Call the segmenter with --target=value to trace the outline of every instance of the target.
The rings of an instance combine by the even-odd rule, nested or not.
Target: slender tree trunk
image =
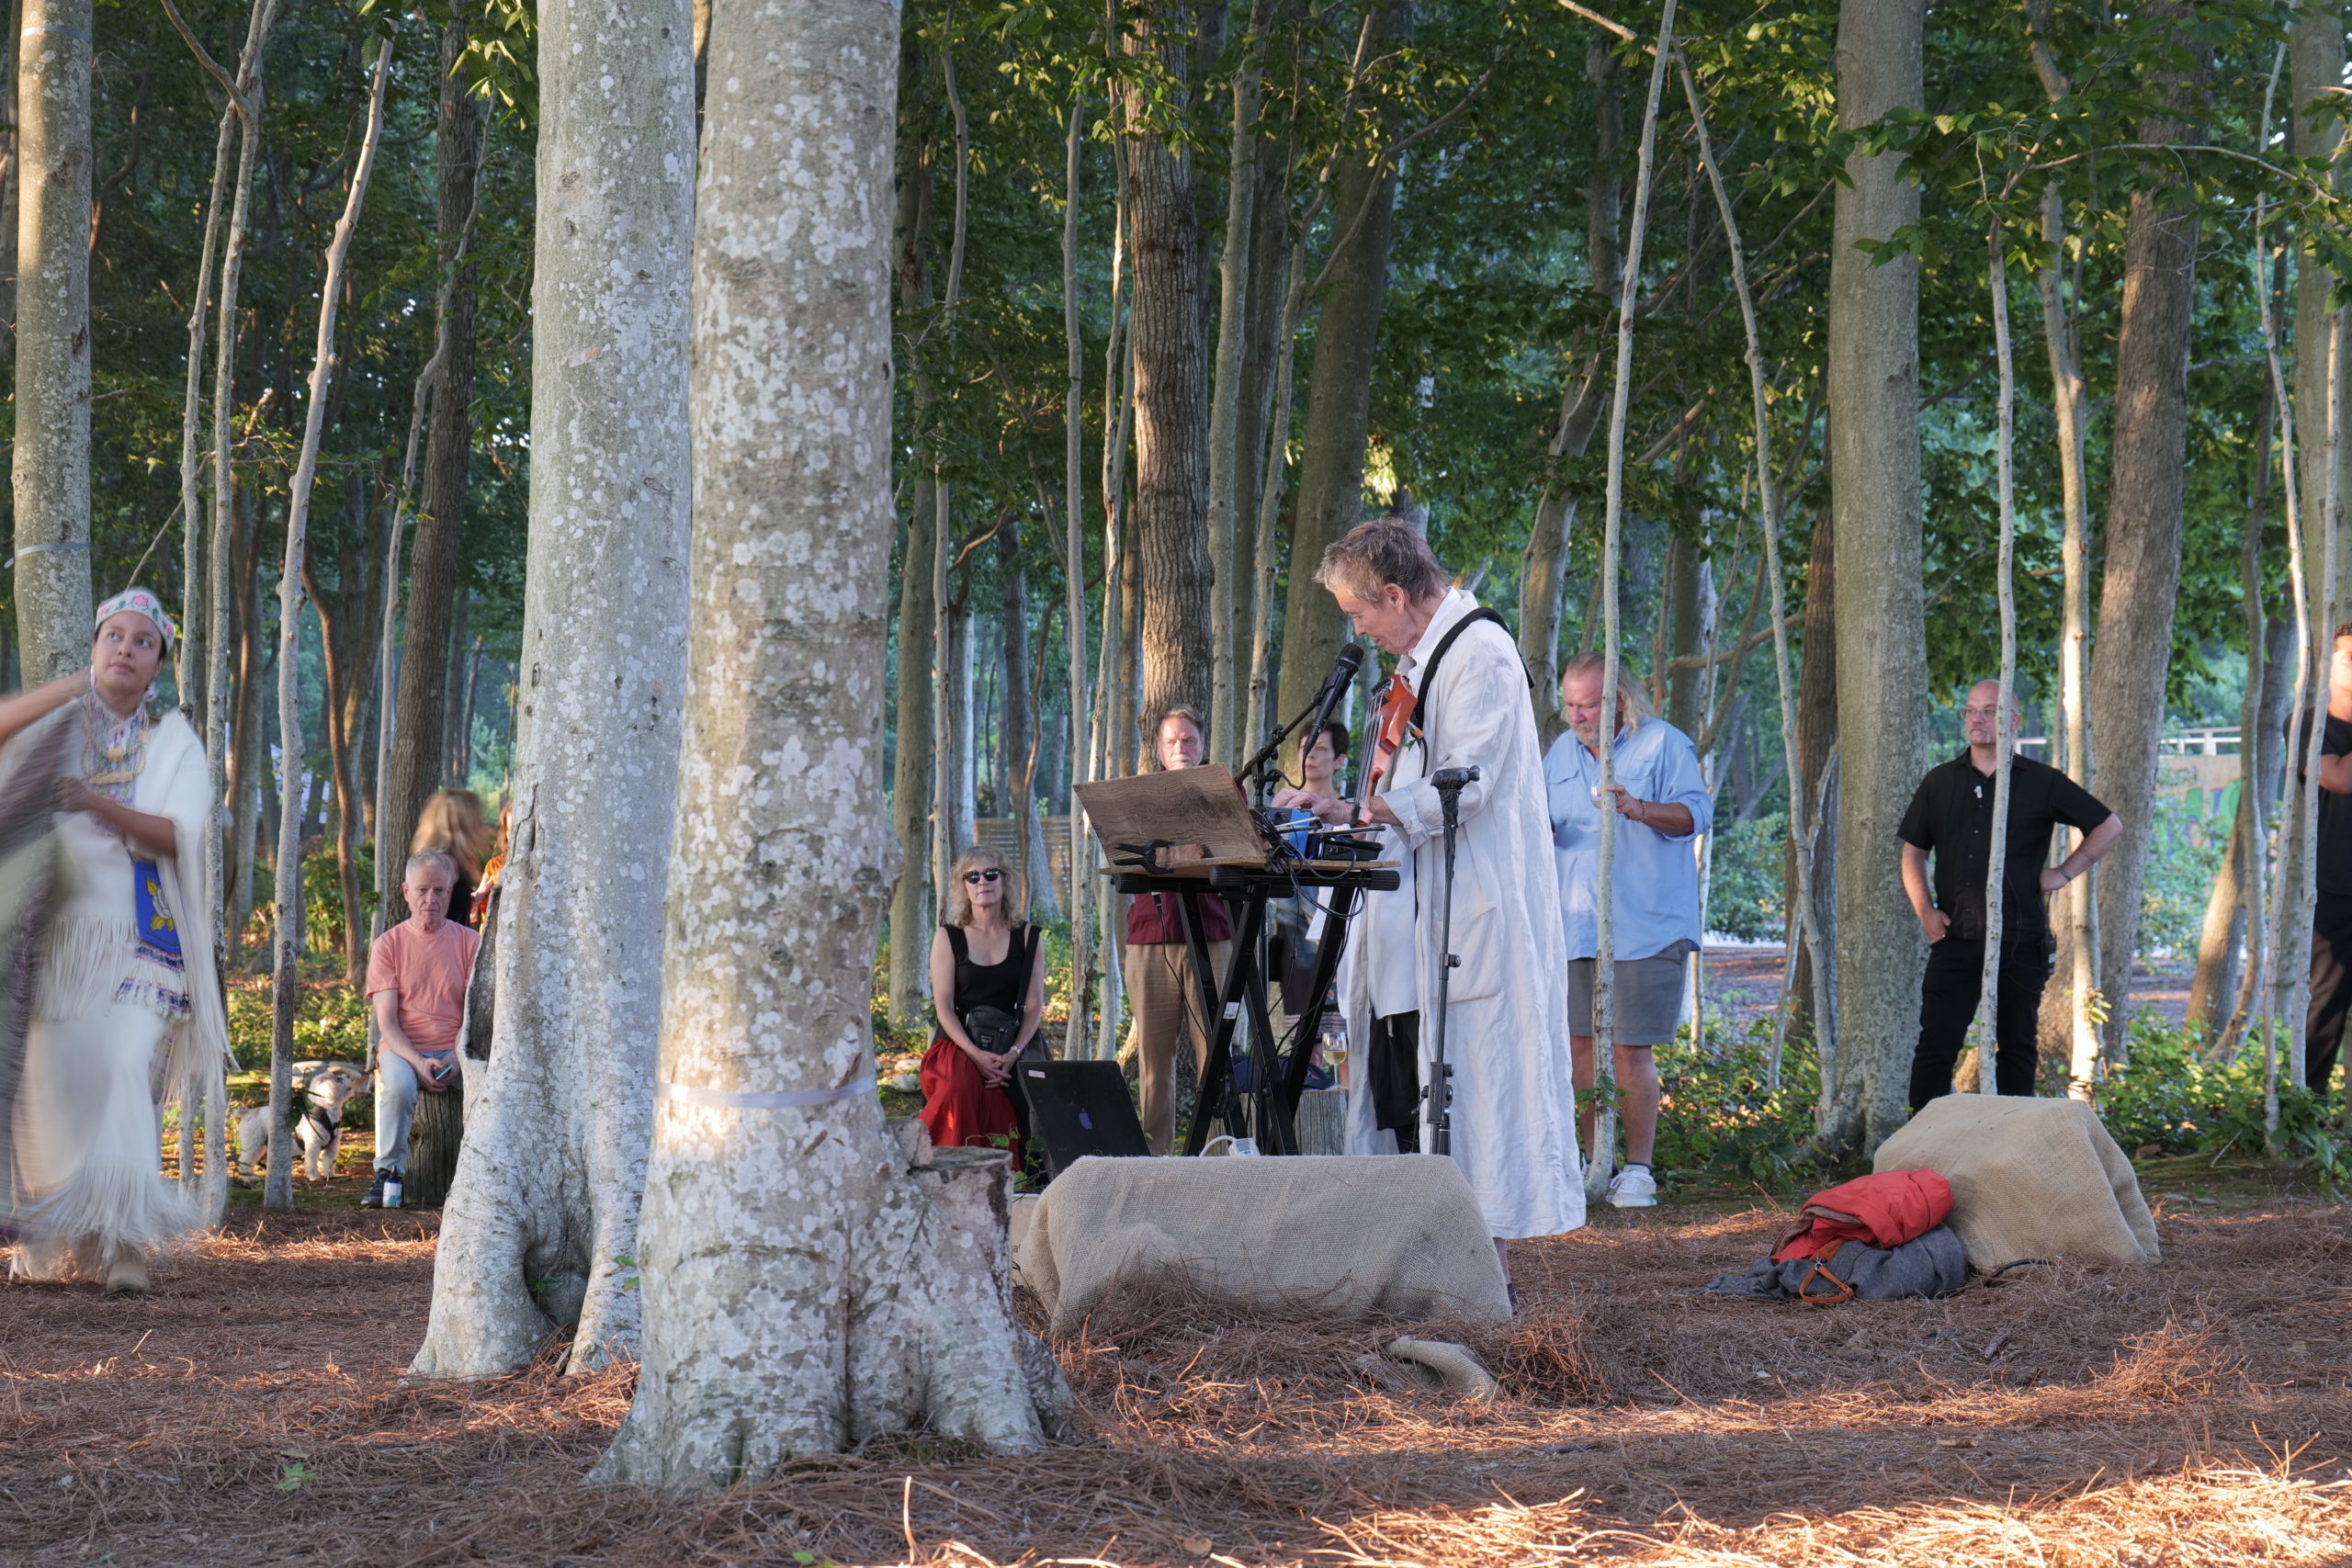
[[[1001,634],[1003,684],[1000,734],[1006,812],[1012,818],[1018,845],[1018,865],[1030,919],[1042,921],[1056,918],[1059,908],[1044,848],[1034,785],[1038,745],[1044,729],[1033,703],[1034,691],[1026,631],[1028,617],[1025,574],[1022,558],[1021,511],[1016,508],[1005,517],[999,538],[1002,588]]]
[[[1135,545],[1142,573],[1143,710],[1148,716],[1182,704],[1206,713],[1213,694],[1211,608],[1214,577],[1206,536],[1208,410],[1197,218],[1191,154],[1148,124],[1146,107],[1130,96],[1126,107],[1135,284],[1131,324],[1135,369]],[[1131,51],[1154,55],[1182,82],[1185,35],[1179,0],[1157,0],[1132,14]]]
[[[325,255],[314,356],[308,384],[304,434],[289,492],[279,585],[278,714],[281,740],[282,806],[277,871],[273,995],[273,1044],[269,1090],[269,1159],[264,1207],[282,1212],[293,1209],[290,1073],[294,1055],[293,1028],[300,1004],[299,955],[302,931],[301,817],[296,792],[305,756],[300,705],[300,637],[308,522],[334,364],[335,324],[345,258],[367,193],[382,129],[384,99],[391,51],[389,39],[376,43],[366,129],[343,212],[335,226]]]
[[[999,1451],[1035,1449],[1060,1380],[1012,1319],[1001,1230],[989,1211],[1008,1190],[1001,1156],[942,1150],[916,1172],[872,1093],[871,965],[895,849],[878,810],[890,511],[889,236],[897,7],[876,0],[813,0],[792,9],[714,9],[695,243],[694,532],[686,709],[665,951],[658,1099],[641,1235],[644,1358],[632,1406],[596,1477],[684,1489],[762,1480],[784,1461],[911,1427]]]
[[[238,660],[231,728],[231,755],[235,766],[228,785],[232,805],[231,832],[224,847],[231,885],[224,897],[227,953],[233,958],[239,954],[245,927],[254,908],[253,892],[262,799],[262,774],[267,770],[263,699],[265,668],[259,572],[260,536],[256,504],[249,491],[243,499],[232,497],[235,564],[233,573]]]
[[[344,920],[340,935],[345,964],[345,982],[357,994],[364,994],[367,943],[359,897],[357,821],[359,815],[352,776],[350,735],[345,727],[346,698],[352,682],[366,676],[353,669],[347,592],[330,596],[320,583],[307,556],[301,565],[302,587],[320,621],[323,698],[321,717],[330,757],[329,779],[335,808],[335,849]]]
[[[1876,264],[1859,243],[1885,240],[1919,220],[1920,197],[1895,153],[1855,154],[1835,196],[1826,372],[1838,638],[1836,654],[1838,769],[1835,1032],[1824,1055],[1818,1135],[1826,1149],[1871,1151],[1905,1119],[1908,1067],[1915,1042],[1922,940],[1897,876],[1895,829],[1920,776],[1928,693],[1922,597],[1922,511],[1917,406],[1918,266],[1909,256]],[[1837,46],[1838,124],[1849,129],[1872,124],[1892,110],[1923,104],[1923,0],[1842,0]]]
[[[933,919],[932,836],[935,733],[933,698],[935,658],[933,582],[937,542],[936,497],[926,456],[920,448],[907,458],[916,474],[901,564],[898,613],[897,742],[893,764],[892,813],[902,863],[890,910],[889,1006],[891,1021],[900,1030],[917,1027],[929,1010],[928,959]],[[932,171],[924,148],[910,149],[899,181],[896,230],[898,310],[913,317],[927,310],[932,299],[927,251],[930,238]],[[916,431],[920,441],[933,396],[928,378],[917,373],[913,395]],[[912,75],[920,53],[909,43],[901,73]]]
[[[1519,622],[1521,656],[1536,676],[1532,694],[1541,742],[1548,747],[1565,726],[1560,712],[1557,682],[1561,603],[1578,504],[1566,487],[1563,466],[1584,457],[1603,409],[1599,346],[1580,340],[1570,351],[1563,392],[1548,446],[1549,465],[1522,559]],[[1588,288],[1601,299],[1614,299],[1620,286],[1618,230],[1622,202],[1622,127],[1616,91],[1617,57],[1608,39],[1597,33],[1587,46],[1586,76],[1591,82],[1595,139],[1592,181],[1588,190]]]
[[[18,102],[18,66],[13,62],[0,76],[0,319],[13,348],[17,319],[17,239],[22,164]],[[22,51],[26,0],[12,0],[9,35],[12,50]],[[0,663],[14,662],[13,612],[8,620],[10,634],[0,644]],[[0,689],[18,689],[12,671],[0,671]]]
[[[14,610],[28,686],[87,667],[93,607],[90,548],[90,323],[88,276],[92,149],[90,118],[93,13],[90,0],[25,0],[17,58],[20,188],[18,209],[13,467],[14,524]]]
[[[2264,816],[2257,783],[2262,696],[2266,684],[2264,610],[2261,593],[2260,548],[2268,509],[2269,455],[2276,423],[2274,400],[2266,381],[2256,428],[2255,457],[2241,550],[2241,576],[2246,631],[2246,679],[2241,710],[2239,788],[2222,863],[2218,869],[2202,923],[2185,1019],[2190,1032],[2210,1047],[2229,1029],[2237,986],[2240,941],[2245,939],[2251,966],[2258,966],[2251,953],[2261,939],[2261,915],[2246,916],[2259,906],[2252,883],[2259,873],[2260,849],[2249,855],[2248,845],[2262,845]],[[2267,285],[2267,269],[2256,274]]]
[[[1062,275],[1067,366],[1065,405],[1065,617],[1069,718],[1066,783],[1091,782],[1093,775],[1087,764],[1091,724],[1088,699],[1087,619],[1083,493],[1083,344],[1079,276],[1080,170],[1085,107],[1082,96],[1071,104],[1067,135]],[[1092,924],[1093,863],[1084,810],[1072,786],[1067,793],[1069,884],[1066,894],[1072,948],[1070,989],[1063,1054],[1068,1060],[1090,1058],[1095,942]]]
[[[2062,189],[2055,178],[2044,187],[2041,236],[2050,260],[2038,273],[2045,349],[2051,368],[2052,406],[2061,470],[2063,599],[2059,692],[2061,728],[2060,765],[2072,781],[2087,785],[2090,776],[2086,687],[2088,663],[2090,562],[2085,451],[2086,402],[2074,304],[2068,298],[2065,276],[2067,231]],[[2056,903],[2057,970],[2066,982],[2046,991],[2041,1026],[2041,1038],[2067,1054],[2071,1093],[2088,1097],[2099,1048],[2093,1011],[2098,997],[2097,867],[2064,889]],[[2053,99],[2065,97],[2068,88],[2062,78],[2046,83]]]
[[[1234,673],[1241,702],[1236,740],[1242,752],[1251,751],[1271,728],[1271,639],[1280,543],[1279,497],[1273,516],[1274,538],[1266,539],[1261,525],[1265,517],[1263,491],[1270,470],[1266,460],[1279,381],[1283,389],[1281,416],[1286,432],[1290,412],[1285,354],[1277,340],[1285,318],[1291,264],[1287,203],[1291,156],[1288,143],[1262,137],[1251,148],[1257,172],[1253,194],[1244,386],[1236,444],[1241,457],[1236,481],[1236,561],[1250,559],[1247,580],[1236,576]]]
[[[2162,188],[2135,189],[2126,221],[2104,570],[2087,687],[2093,792],[2129,825],[2152,821],[2181,556],[2187,427],[2187,380],[2193,315],[2198,219],[2193,209],[2173,205]],[[2143,895],[2150,839],[2128,831],[2101,863],[2097,889],[2100,988],[2109,1002],[2101,1042],[2109,1064],[2125,1059],[2131,977]],[[2144,85],[2161,109],[2139,126],[2139,140],[2154,143],[2199,144],[2205,137],[2192,118],[2196,77],[2167,66],[2152,71]],[[2187,0],[2152,0],[2148,15],[2185,23],[2194,13]]]
[[[183,537],[183,626],[177,651],[177,676],[182,706],[209,742],[214,734],[209,715],[217,699],[208,696],[210,665],[203,656],[210,636],[206,609],[207,594],[224,591],[219,579],[207,581],[201,487],[201,418],[205,340],[221,230],[225,223],[239,104],[233,95],[221,112],[198,274],[187,327],[189,345],[184,400],[180,480]],[[270,0],[258,0],[250,12],[248,35],[238,74],[243,76],[258,46]]]
[[[1332,225],[1334,240],[1309,374],[1288,570],[1293,590],[1287,597],[1276,710],[1284,718],[1310,702],[1329,671],[1346,631],[1330,595],[1312,590],[1312,580],[1325,549],[1360,522],[1371,392],[1394,226],[1396,174],[1391,162],[1351,152],[1342,159],[1333,182]],[[1373,49],[1383,52],[1411,41],[1414,27],[1408,0],[1377,0],[1372,28]]]
[[[242,265],[246,244],[253,174],[258,156],[265,100],[263,54],[277,9],[276,0],[259,0],[238,69],[239,150],[227,231],[222,245],[214,346],[212,405],[212,486],[208,577],[218,586],[229,576],[235,547],[247,550],[235,598],[216,585],[209,608],[211,659],[206,688],[225,694],[207,711],[207,750],[216,800],[224,798],[232,747],[241,765],[240,810],[248,795],[258,799],[257,761],[247,762],[247,739],[242,728],[233,736],[224,730],[232,702],[226,697],[232,620],[243,617],[238,690],[232,702],[242,727],[259,708],[246,683],[255,672],[257,539],[249,518],[238,517],[232,445]],[[241,819],[245,841],[232,852],[223,844],[218,825],[208,837],[207,860],[226,916],[220,924],[223,956],[235,953],[242,940],[243,915],[250,910],[253,817]],[[233,881],[221,875],[238,866]]]
[[[1237,673],[1235,627],[1249,574],[1238,570],[1242,472],[1254,455],[1241,445],[1248,366],[1254,201],[1259,179],[1254,154],[1261,97],[1259,57],[1266,0],[1253,0],[1232,86],[1226,220],[1219,275],[1218,326],[1208,442],[1208,527],[1215,580],[1211,597],[1214,681],[1208,752],[1210,759],[1232,765],[1250,749],[1241,682],[1247,675]]]
[[[535,243],[531,523],[510,836],[492,951],[495,1043],[469,1040],[467,1114],[472,1124],[443,1219],[431,1320],[413,1375],[468,1379],[499,1375],[526,1364],[556,1324],[577,1324],[568,1366],[576,1371],[639,1354],[639,1303],[632,1266],[653,1109],[664,904],[683,710],[692,477],[687,401],[695,111],[691,6],[686,1],[548,0],[540,6],[539,187]]]
[[[442,778],[451,620],[469,463],[477,308],[474,268],[462,262],[440,302],[436,325],[437,376],[432,393],[423,491],[410,564],[406,634],[403,640],[390,775],[381,837],[396,854],[405,854],[420,808]],[[454,10],[443,28],[435,157],[438,254],[445,266],[458,259],[476,202],[481,176],[482,108],[467,88],[461,60],[479,6],[467,0]]]

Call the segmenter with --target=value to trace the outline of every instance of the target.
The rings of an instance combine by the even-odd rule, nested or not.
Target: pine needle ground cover
[[[1582,1561],[1646,1564],[2322,1564],[2352,1561],[2352,1233],[2341,1211],[2232,1185],[2219,1202],[2157,1197],[2165,1262],[2151,1269],[2032,1267],[1951,1299],[1805,1310],[1711,1298],[1693,1287],[1757,1256],[1786,1206],[1602,1215],[1584,1233],[1515,1249],[1524,1314],[1504,1328],[1427,1327],[1473,1343],[1505,1385],[1492,1406],[1376,1390],[1355,1366],[1398,1325],[1242,1317],[1171,1287],[1057,1347],[1081,1407],[1078,1440],[1024,1459],[975,1459],[922,1441],[804,1462],[774,1481],[690,1502],[578,1484],[627,1407],[628,1371],[564,1380],[557,1345],[526,1373],[478,1386],[401,1386],[428,1311],[436,1216],[348,1209],[366,1160],[346,1148],[344,1177],[291,1217],[236,1205],[226,1233],[160,1266],[152,1297],[106,1300],[80,1288],[10,1285],[0,1318],[0,1562],[634,1564],[995,1563],[1509,1564]]]

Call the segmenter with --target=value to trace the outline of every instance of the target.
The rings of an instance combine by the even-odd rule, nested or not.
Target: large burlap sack
[[[1089,1313],[1121,1291],[1173,1278],[1214,1296],[1272,1309],[1306,1309],[1340,1317],[1374,1314],[1499,1321],[1510,1316],[1507,1288],[1481,1209],[1453,1160],[1433,1156],[1186,1158],[1080,1158],[1052,1182],[1038,1202],[1017,1250],[1020,1277],[1050,1310],[1053,1334],[1073,1333]]]
[[[1875,1170],[1933,1169],[1951,1183],[1954,1203],[1950,1224],[1965,1243],[1972,1266],[1987,1270],[2018,1259],[2064,1257],[2118,1262],[2155,1262],[2160,1251],[2152,1217],[2129,1161],[2086,1104],[2074,1100],[1957,1094],[1933,1100],[1878,1149]]]

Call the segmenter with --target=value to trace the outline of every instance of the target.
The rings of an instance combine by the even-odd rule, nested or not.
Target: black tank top
[[[983,965],[973,961],[963,928],[944,926],[955,961],[955,1010],[960,1018],[981,1007],[993,1007],[1019,1017],[1023,1011],[1034,953],[1035,929],[1025,923],[1012,928],[1006,959],[993,965]]]

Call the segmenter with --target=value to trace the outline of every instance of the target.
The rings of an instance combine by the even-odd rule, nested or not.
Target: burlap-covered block
[[[2155,1262],[2160,1253],[2154,1224],[2130,1163],[2087,1104],[2074,1100],[1957,1094],[1933,1100],[1880,1147],[1873,1162],[1875,1170],[1934,1169],[1951,1181],[1955,1205],[1949,1223],[1964,1242],[1972,1266],[1988,1270],[2019,1259],[2065,1257],[2119,1262]]]
[[[1278,1310],[1308,1309],[1340,1318],[1371,1314],[1500,1321],[1511,1315],[1506,1285],[1482,1211],[1453,1161],[1432,1156],[1080,1159],[1055,1179],[1037,1202],[1017,1247],[1019,1277],[1049,1309],[1056,1336],[1074,1332],[1089,1313],[1122,1291],[1176,1278],[1212,1296]]]

